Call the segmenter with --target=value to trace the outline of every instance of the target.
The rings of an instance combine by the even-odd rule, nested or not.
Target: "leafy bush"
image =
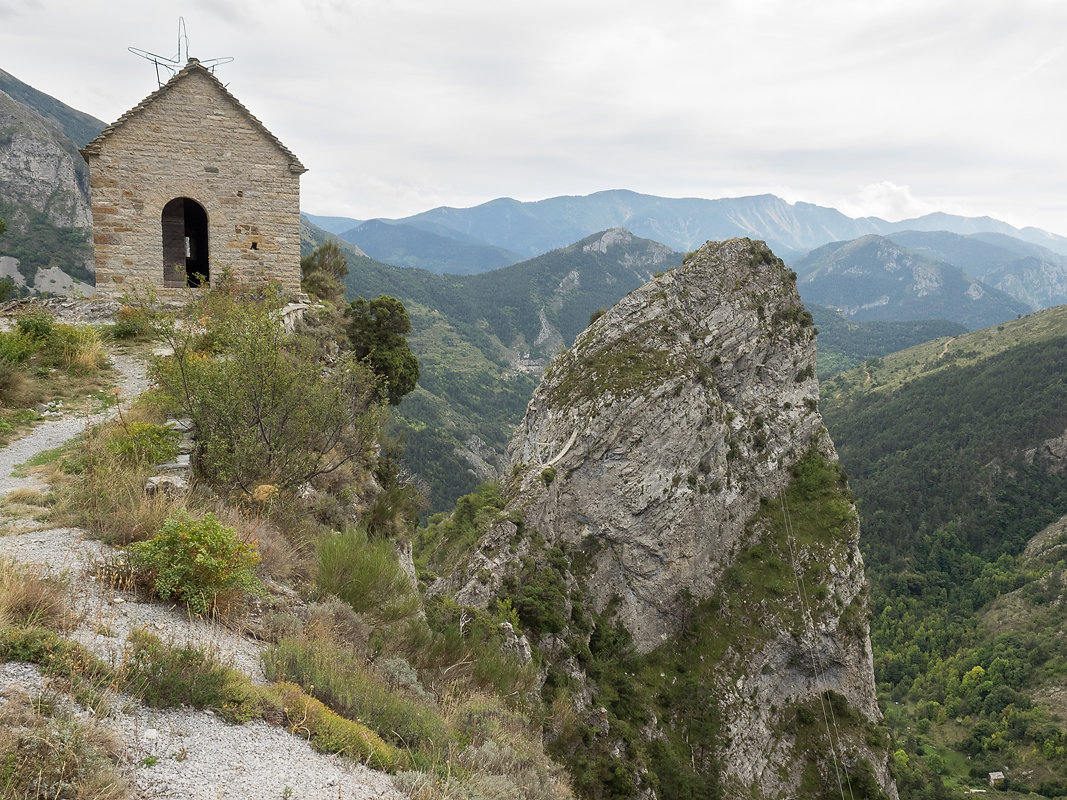
[[[568,609],[565,583],[559,572],[546,565],[541,565],[531,558],[525,558],[520,574],[509,576],[505,581],[504,590],[523,625],[523,629],[534,635],[545,633],[558,633],[566,627]]]
[[[19,364],[27,360],[37,348],[33,339],[19,331],[0,332],[0,361],[12,364]]]
[[[52,335],[54,324],[52,316],[44,311],[24,313],[18,317],[16,323],[19,333],[34,343],[40,344],[49,341]]]
[[[121,459],[130,463],[157,464],[172,460],[178,455],[180,434],[174,429],[163,425],[141,422],[131,422],[114,430],[106,444],[107,449]]]
[[[202,476],[215,485],[237,488],[249,494],[262,483],[289,489],[353,463],[368,461],[379,430],[381,410],[377,381],[369,368],[352,357],[340,357],[327,370],[313,341],[284,332],[277,315],[280,301],[276,294],[255,298],[213,289],[199,306],[192,307],[190,325],[166,334],[175,354],[155,366],[154,377],[196,427],[202,451],[199,463]]]
[[[203,614],[213,607],[219,595],[238,590],[257,592],[261,587],[253,572],[259,558],[254,545],[240,540],[236,537],[234,528],[223,526],[212,513],[195,520],[183,511],[176,516],[167,520],[153,539],[129,545],[128,551],[131,567],[149,575],[155,593],[162,599],[176,598],[184,602],[194,613]]]

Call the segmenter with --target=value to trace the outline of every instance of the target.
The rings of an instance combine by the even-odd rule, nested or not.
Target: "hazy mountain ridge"
[[[436,273],[475,274],[506,266],[522,260],[522,255],[498,247],[462,241],[409,225],[389,223],[379,220],[371,220],[339,233],[340,238],[355,244],[371,258],[398,266],[423,268]]]
[[[1067,303],[1067,257],[1040,245],[1029,243],[1007,235],[995,233],[982,233],[963,236],[942,231],[936,232],[904,231],[887,237],[914,252],[958,267],[989,285],[1006,292],[1036,309]]]
[[[837,308],[849,317],[860,320],[947,319],[973,329],[988,326],[1035,310],[1032,306],[982,282],[955,266],[917,254],[884,237],[868,235],[851,241],[832,243],[817,249],[792,264],[800,277],[799,282],[805,301]]]
[[[1032,242],[1067,256],[1067,238],[1033,228],[1020,229],[987,217],[970,218],[938,213],[892,223],[876,217],[851,218],[835,209],[804,202],[790,203],[772,194],[716,199],[658,197],[627,190],[608,190],[584,196],[561,196],[527,203],[503,197],[469,208],[442,207],[385,222],[409,225],[443,235],[500,247],[530,256],[567,245],[597,231],[622,226],[640,237],[659,241],[683,253],[708,241],[740,236],[764,240],[787,261],[827,243],[854,239],[872,233],[884,235],[905,230],[945,230],[963,234],[993,232]]]

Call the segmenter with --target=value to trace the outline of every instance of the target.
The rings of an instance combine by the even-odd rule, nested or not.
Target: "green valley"
[[[1058,698],[1067,663],[1056,605],[1062,599],[1062,520],[1067,513],[1067,475],[1063,468],[1062,442],[1067,428],[1067,307],[1058,307],[956,338],[944,338],[878,359],[823,383],[822,409],[861,510],[863,548],[872,584],[872,641],[881,702],[898,741],[898,781],[904,798],[955,796],[948,789],[985,784],[990,772],[1005,772],[1006,787],[1056,797],[1067,793],[1067,760],[1064,756],[1066,714]]]

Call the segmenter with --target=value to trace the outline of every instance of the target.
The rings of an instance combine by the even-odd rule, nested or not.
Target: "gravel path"
[[[35,476],[18,478],[11,475],[13,469],[41,451],[57,447],[85,430],[86,426],[86,417],[71,408],[67,416],[42,422],[25,436],[13,442],[7,447],[0,451],[0,496],[19,488],[39,488],[44,484]],[[127,402],[148,388],[145,361],[128,355],[115,353],[111,357],[113,364],[122,376],[118,386],[121,392],[120,399]],[[91,415],[90,422],[95,424],[114,415],[116,411],[112,409]]]
[[[130,698],[117,698],[109,718],[97,722],[113,729],[123,740],[125,769],[139,800],[170,798],[191,800],[304,798],[308,800],[403,800],[388,775],[312,750],[305,740],[262,722],[232,726],[208,711],[148,709]],[[27,520],[0,517],[0,556],[67,578],[76,625],[70,635],[105,660],[118,663],[128,633],[145,628],[171,644],[192,643],[214,652],[227,664],[263,682],[260,654],[264,645],[217,624],[193,618],[176,605],[150,603],[105,584],[96,565],[112,556],[115,550],[70,528],[43,529]],[[75,415],[45,422],[0,452],[0,496],[19,488],[45,488],[38,478],[12,478],[10,470],[42,450],[54,448],[86,429],[85,417]],[[31,695],[54,690],[33,664],[0,663],[0,705],[15,691]],[[111,357],[121,375],[122,399],[133,398],[147,387],[143,362],[117,353]],[[91,417],[95,423],[114,413],[113,409]]]

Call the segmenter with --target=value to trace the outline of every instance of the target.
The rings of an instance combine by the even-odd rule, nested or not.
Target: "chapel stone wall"
[[[118,297],[134,288],[151,287],[163,297],[177,297],[188,290],[164,286],[162,211],[173,198],[190,198],[201,205],[207,213],[210,273],[213,278],[227,271],[246,281],[277,280],[288,294],[299,292],[300,267],[299,177],[304,168],[240,107],[205,69],[185,71],[84,150],[90,165],[97,291],[99,297]]]

